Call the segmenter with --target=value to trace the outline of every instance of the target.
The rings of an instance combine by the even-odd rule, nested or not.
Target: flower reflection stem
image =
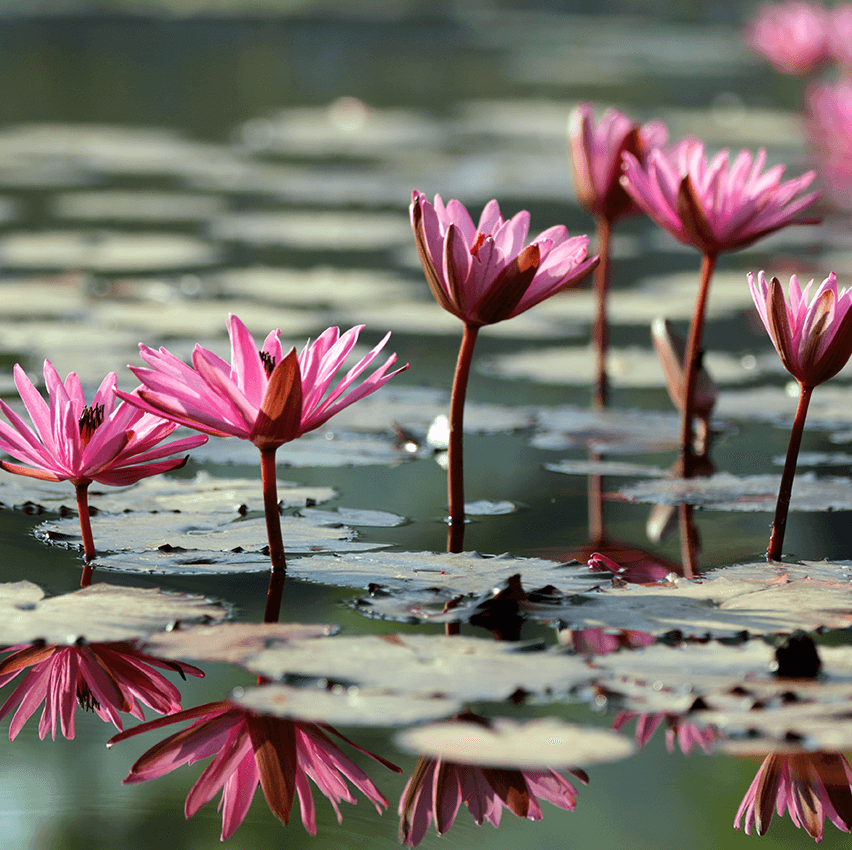
[[[800,396],[792,428],[791,435],[781,480],[775,514],[769,543],[766,555],[768,560],[779,560],[781,556],[791,495],[792,486],[808,408],[810,400],[814,387],[800,384]]]
[[[596,351],[596,382],[593,395],[593,405],[598,409],[606,407],[608,400],[608,380],[606,363],[609,337],[607,310],[607,300],[610,272],[610,258],[611,222],[604,216],[598,216],[597,221],[597,245],[600,262],[594,272],[593,284],[597,303],[597,316],[593,334]]]
[[[467,386],[474,348],[479,330],[478,326],[465,323],[464,331],[459,351],[452,390],[450,414],[448,451],[448,486],[449,524],[447,552],[457,553],[463,551],[465,523],[464,502],[463,443],[464,410]]]
[[[270,580],[263,622],[274,622],[278,621],[286,573],[286,563],[281,530],[277,491],[275,456],[277,448],[260,449],[263,497],[271,566]]]
[[[88,500],[88,490],[91,480],[85,479],[80,483],[76,483],[75,488],[79,519],[84,548],[85,564],[80,585],[82,587],[90,586],[94,568],[92,563],[96,556],[96,552],[93,539]]]
[[[693,434],[694,402],[705,318],[710,285],[717,258],[716,253],[704,253],[702,263],[698,297],[688,336],[683,367],[684,376],[683,381],[681,436],[681,473],[683,477],[693,477],[695,470],[695,458],[693,446]]]
[[[688,579],[695,578],[698,570],[697,558],[698,538],[693,516],[694,506],[690,504],[679,504],[678,509],[678,518],[681,543],[681,551],[683,576]]]

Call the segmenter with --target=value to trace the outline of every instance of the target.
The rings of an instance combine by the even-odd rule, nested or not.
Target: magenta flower
[[[124,783],[133,784],[160,777],[183,765],[214,756],[188,794],[184,813],[189,819],[221,790],[222,829],[221,840],[229,838],[245,818],[256,790],[260,784],[271,811],[284,823],[288,823],[294,798],[298,797],[303,825],[311,835],[316,835],[316,816],[309,778],[331,803],[340,823],[343,819],[338,804],[342,800],[356,804],[346,780],[363,793],[381,813],[388,803],[370,779],[329,737],[330,733],[397,773],[399,768],[356,745],[329,726],[261,715],[241,708],[227,701],[204,705],[146,723],[113,737],[108,746],[142,732],[194,718],[199,718],[183,730],[168,737],[150,749],[134,763]]]
[[[677,744],[684,755],[688,755],[694,746],[700,747],[708,755],[717,736],[716,730],[710,727],[703,728],[675,714],[664,712],[639,714],[631,711],[620,711],[613,722],[612,728],[617,731],[625,727],[630,720],[637,718],[635,737],[637,744],[641,747],[645,746],[662,723],[666,723],[666,748],[671,754]]]
[[[538,799],[545,800],[560,808],[573,811],[576,805],[576,792],[573,786],[556,770],[526,770],[486,767],[449,762],[441,759],[421,757],[403,793],[399,806],[400,821],[399,838],[406,846],[413,847],[420,843],[434,818],[437,833],[442,836],[452,825],[463,802],[479,826],[486,820],[498,828],[504,807],[518,817],[539,820],[543,817]],[[581,771],[570,771],[586,784],[588,777]]]
[[[774,808],[781,817],[787,808],[795,825],[806,830],[817,842],[822,841],[824,821],[826,816],[842,831],[848,833],[852,825],[852,770],[840,752],[817,752],[800,754],[770,754],[763,762],[737,811],[734,827],[740,830],[742,820],[745,815],[744,831],[749,835],[753,827],[757,835],[765,835],[771,823]]]
[[[572,112],[569,121],[569,140],[575,187],[580,204],[593,216],[612,221],[640,212],[620,183],[622,154],[629,151],[642,162],[650,149],[664,145],[668,136],[667,128],[660,122],[655,121],[642,126],[632,121],[624,114],[613,108],[607,110],[596,127],[592,105],[581,102]]]
[[[95,712],[106,722],[112,722],[120,731],[123,727],[119,712],[128,713],[144,721],[143,704],[162,715],[180,711],[180,692],[152,667],[156,667],[203,678],[202,671],[188,664],[159,659],[142,653],[129,643],[83,643],[71,646],[37,645],[12,647],[8,656],[0,664],[0,688],[14,679],[26,668],[30,668],[0,709],[1,719],[17,708],[9,728],[9,737],[13,740],[33,713],[44,703],[39,726],[39,736],[42,740],[49,730],[55,740],[57,721],[65,738],[73,739],[75,734],[74,717],[76,705]]]
[[[813,149],[822,184],[834,205],[843,209],[849,209],[852,189],[852,81],[842,80],[835,83],[821,83],[810,86],[806,93],[805,128]]]
[[[852,3],[841,3],[829,10],[828,41],[828,52],[832,58],[846,68],[852,67],[852,12]]]
[[[497,200],[488,201],[476,225],[461,202],[452,199],[445,205],[439,195],[432,205],[421,192],[415,191],[409,211],[421,261],[432,293],[441,307],[460,318],[467,326],[478,327],[513,318],[560,291],[577,283],[596,266],[598,258],[587,259],[588,236],[569,237],[565,226],[558,225],[545,230],[526,245],[530,216],[527,211],[520,212],[508,221],[503,220]]]
[[[337,328],[329,328],[312,343],[308,342],[297,358],[295,348],[285,355],[278,330],[269,333],[260,351],[244,324],[233,314],[229,319],[231,364],[201,346],[195,346],[190,367],[163,348],[157,351],[140,344],[141,357],[153,368],[129,367],[143,385],[132,395],[118,393],[126,401],[172,421],[214,436],[234,436],[249,440],[260,448],[275,448],[321,426],[340,410],[374,392],[408,365],[386,375],[396,358],[395,354],[355,388],[355,381],[375,359],[390,337],[389,333],[334,386],[335,376],[353,349],[363,326],[357,326],[341,335]]]
[[[624,153],[624,174],[621,179],[622,184],[638,205],[658,224],[678,239],[712,256],[746,247],[761,238],[794,222],[795,217],[819,197],[818,191],[799,196],[815,177],[812,171],[792,180],[782,182],[783,166],[775,166],[764,172],[766,153],[762,148],[756,157],[746,150],[740,152],[729,168],[729,151],[723,150],[708,163],[703,143],[693,139],[685,139],[669,150],[655,149],[650,152],[644,165],[630,153]]]
[[[14,369],[14,379],[35,430],[0,399],[0,409],[10,424],[0,420],[0,449],[28,465],[22,466],[0,460],[0,466],[8,472],[51,481],[70,480],[74,485],[89,484],[92,480],[105,485],[127,486],[149,476],[181,467],[186,463],[187,457],[162,460],[168,456],[192,449],[206,442],[206,437],[195,435],[155,447],[178,426],[159,416],[144,412],[132,404],[116,403],[116,374],[111,372],[103,381],[89,406],[76,373],[69,374],[64,383],[50,362],[44,362],[44,376],[49,398],[47,403],[17,364]]]
[[[763,270],[756,277],[753,273],[748,273],[748,282],[754,302],[763,323],[785,367],[800,384],[813,387],[831,378],[843,368],[852,353],[852,289],[844,289],[838,293],[836,276],[832,271],[809,299],[809,293],[813,280],[802,290],[795,275],[791,276],[787,300],[777,277],[767,283]]]
[[[779,72],[794,75],[804,75],[829,58],[829,40],[831,28],[831,18],[827,9],[822,5],[801,0],[789,0],[781,3],[766,3],[761,5],[747,26],[744,36],[749,47],[762,56]]]

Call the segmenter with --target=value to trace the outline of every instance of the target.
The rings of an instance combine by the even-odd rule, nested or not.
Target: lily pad
[[[406,518],[387,511],[356,509],[340,507],[333,510],[322,510],[314,508],[303,508],[298,512],[300,516],[306,517],[315,521],[327,523],[331,525],[342,522],[350,525],[368,527],[380,527],[387,528],[401,525],[406,522]]]
[[[224,198],[204,194],[174,193],[146,190],[100,190],[93,191],[66,193],[56,196],[53,203],[54,213],[59,218],[90,221],[187,222],[204,221],[222,212],[224,208]]]
[[[554,472],[572,475],[603,475],[625,477],[664,477],[670,474],[670,470],[652,466],[614,461],[579,459],[567,459],[557,463],[544,465],[545,469]]]
[[[504,718],[491,718],[488,726],[477,723],[454,720],[418,728],[401,733],[394,739],[399,747],[413,753],[452,762],[475,765],[536,770],[558,767],[584,766],[623,759],[632,754],[637,747],[630,740],[610,730],[570,724],[555,718],[541,718],[522,723]]]
[[[504,500],[500,501],[478,500],[477,501],[465,502],[464,509],[466,515],[477,516],[494,516],[505,515],[517,511],[517,506],[512,502]]]
[[[740,390],[726,390],[721,392],[715,410],[716,415],[723,418],[765,421],[780,424],[789,428],[793,422],[799,395],[797,382],[791,382],[783,387],[764,387]],[[808,428],[828,428],[848,426],[852,421],[852,410],[848,402],[851,387],[847,383],[829,382],[819,387],[812,395],[807,417]]]

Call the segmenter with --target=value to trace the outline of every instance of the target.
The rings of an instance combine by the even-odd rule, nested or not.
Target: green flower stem
[[[263,497],[271,567],[270,580],[263,622],[274,622],[278,621],[286,573],[286,563],[281,530],[277,491],[275,455],[277,448],[260,449]]]

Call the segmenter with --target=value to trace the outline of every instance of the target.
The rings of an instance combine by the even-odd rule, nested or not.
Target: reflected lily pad
[[[220,621],[228,615],[225,608],[202,597],[185,594],[165,593],[160,590],[118,587],[100,583],[60,596],[45,598],[39,589],[30,583],[18,582],[0,592],[0,645],[25,644],[40,640],[53,644],[71,644],[80,639],[95,642],[125,641],[144,637],[150,633],[175,627],[178,623]]]
[[[635,752],[635,743],[611,730],[569,724],[555,718],[541,718],[522,723],[504,718],[491,718],[488,726],[459,720],[429,725],[397,734],[396,743],[403,749],[416,754],[463,764],[536,770],[558,767],[577,767],[622,759]]]

